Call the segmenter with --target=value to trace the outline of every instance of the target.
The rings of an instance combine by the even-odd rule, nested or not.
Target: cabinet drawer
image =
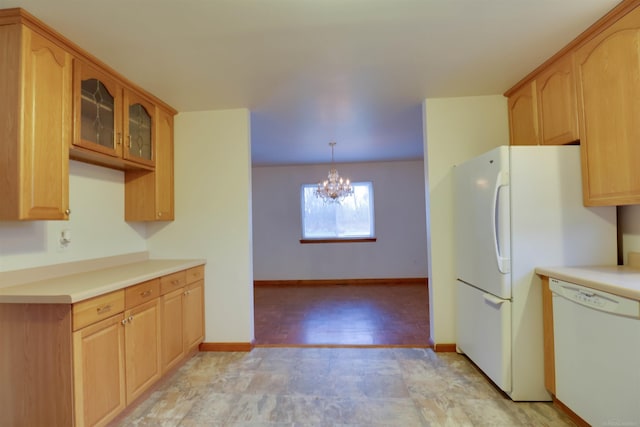
[[[200,280],[204,278],[204,265],[196,267],[193,268],[189,268],[186,272],[186,277],[187,275],[186,282],[188,283],[192,283],[196,281]]]
[[[124,290],[119,290],[114,292],[96,297],[77,303],[73,305],[73,331],[77,330],[86,326],[124,311],[125,301],[125,294]]]
[[[160,296],[160,279],[155,279],[125,288],[125,307],[127,310],[138,305],[151,300]]]
[[[161,294],[163,295],[174,290],[185,286],[187,282],[186,281],[186,270],[164,276],[160,278]]]

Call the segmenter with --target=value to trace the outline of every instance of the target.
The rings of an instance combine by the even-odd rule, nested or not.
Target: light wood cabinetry
[[[183,302],[184,306],[184,342],[185,352],[187,353],[198,347],[199,344],[203,341],[204,337],[204,281],[200,280],[187,286],[185,290]]]
[[[555,395],[555,359],[554,340],[553,317],[553,300],[552,293],[549,286],[549,278],[545,276],[541,276],[542,294],[543,318],[544,374],[545,387],[551,394]]]
[[[166,372],[175,366],[184,357],[184,329],[183,288],[180,288],[163,295],[161,299],[162,315],[162,371]]]
[[[53,220],[68,219],[69,212],[68,195],[68,147],[71,137],[71,105],[72,55],[49,37],[28,26],[12,15],[0,11],[0,183],[0,220]]]
[[[166,221],[174,219],[174,189],[173,164],[174,160],[173,143],[173,113],[157,107],[155,124],[156,148],[156,165],[154,171],[128,170],[125,174],[125,221]]]
[[[157,296],[150,301],[126,311],[124,315],[126,320],[125,331],[126,379],[127,377],[126,398],[127,404],[130,403],[161,377],[160,354],[160,332],[161,324],[159,300]]]
[[[0,424],[7,427],[50,425],[85,427],[106,425],[158,380],[169,367],[175,367],[189,354],[193,353],[204,338],[203,282],[204,266],[171,274],[73,304],[0,304],[0,345],[3,350],[0,359]],[[164,279],[166,294],[161,296],[161,284]]]
[[[577,141],[579,137],[578,132],[577,105],[575,87],[575,81],[573,72],[571,55],[566,55],[542,70],[536,79],[536,85],[539,139],[541,145],[561,145]]]
[[[509,94],[508,103],[511,145],[562,145],[579,140],[575,88],[571,57],[569,54],[547,66],[528,82]]]
[[[536,94],[536,88],[535,81],[524,85],[508,97],[508,106],[510,130],[510,137],[511,145],[539,145],[538,130],[538,122]]]
[[[73,88],[75,124],[73,142],[70,153],[72,158],[121,169],[141,169],[153,170],[155,163],[155,105],[148,98],[132,89],[126,87],[114,76],[100,67],[76,58],[74,62],[74,77]]]
[[[581,150],[583,201],[586,206],[640,204],[640,169],[637,162],[640,157],[640,129],[634,121],[640,114],[640,48],[640,0],[623,0],[618,5],[543,64],[505,93],[508,98],[511,144],[563,144],[580,140]],[[529,113],[537,108],[537,125]],[[532,86],[535,94],[531,95]]]
[[[73,384],[72,313],[70,304],[0,304],[0,424],[4,427],[45,426],[71,426],[74,422]]]
[[[173,121],[174,109],[132,83],[112,69],[22,9],[0,9],[0,181],[4,183],[0,188],[0,220],[66,220],[69,215],[69,158],[125,171],[140,171],[129,177],[129,182],[143,176],[139,184],[130,185],[125,204],[125,216],[131,221],[173,220]]]
[[[75,425],[79,427],[88,426],[104,426],[126,407],[125,380],[125,332],[123,326],[123,314],[121,313],[73,332],[74,366]]]
[[[170,370],[182,357],[196,350],[204,338],[204,265],[186,270],[180,274],[162,277],[165,281],[162,289],[163,295],[161,301],[163,313],[162,338],[163,347],[162,366],[163,372]]]
[[[122,130],[122,88],[119,82],[108,74],[92,64],[76,59],[74,63],[74,79],[73,88],[75,125],[74,130],[73,145],[114,157],[122,157],[122,143],[123,139]]]
[[[640,127],[637,122],[640,114],[640,8],[637,7],[623,17],[581,45],[576,49],[574,59],[577,82],[579,121],[580,125],[583,191],[584,205],[619,205],[640,203],[640,143]]]
[[[151,167],[155,167],[156,135],[156,107],[154,103],[143,95],[129,88],[125,88],[123,99],[124,104],[123,113],[124,115],[122,132],[124,136],[123,155],[125,159]]]

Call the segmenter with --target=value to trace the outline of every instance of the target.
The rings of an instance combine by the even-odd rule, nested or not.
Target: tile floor
[[[217,426],[368,426],[510,426],[574,426],[572,422],[549,403],[514,403],[502,394],[463,356],[453,353],[434,353],[431,349],[411,348],[257,348],[248,353],[199,353],[163,382],[142,402],[113,425],[118,426],[175,426],[194,427]]]

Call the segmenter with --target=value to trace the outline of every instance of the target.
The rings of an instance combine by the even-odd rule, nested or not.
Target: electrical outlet
[[[71,231],[69,228],[65,228],[60,231],[60,233],[58,239],[58,251],[64,251],[69,248],[69,247],[71,243]]]

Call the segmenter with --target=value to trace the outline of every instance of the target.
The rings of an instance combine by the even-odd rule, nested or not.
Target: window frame
[[[301,236],[300,243],[304,244],[309,243],[349,243],[372,242],[377,241],[375,226],[375,210],[373,181],[360,181],[351,183],[353,187],[360,186],[366,186],[368,189],[370,221],[370,234],[366,236],[346,236],[342,237],[336,236],[312,237],[305,237],[305,188],[316,190],[318,184],[302,184],[300,188],[300,204],[301,226]],[[335,203],[339,205],[340,203]]]

